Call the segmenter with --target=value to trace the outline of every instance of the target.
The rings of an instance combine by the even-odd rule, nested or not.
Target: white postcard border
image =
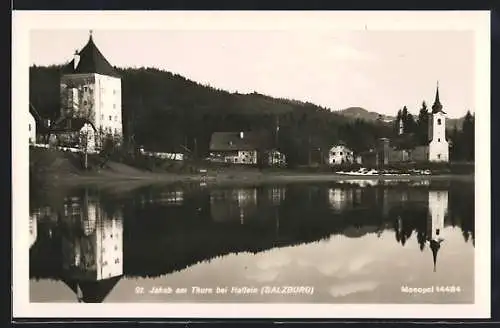
[[[12,35],[12,115],[13,257],[13,314],[14,318],[31,317],[136,317],[181,318],[369,318],[486,318],[490,316],[491,203],[490,186],[490,13],[486,11],[394,12],[332,12],[328,11],[314,12],[167,12],[59,11],[14,11]],[[474,30],[476,37],[476,94],[476,165],[475,188],[476,241],[475,250],[475,303],[470,305],[330,304],[188,304],[184,303],[154,304],[47,304],[29,302],[28,247],[28,219],[28,189],[28,135],[26,127],[29,92],[29,34],[32,29],[85,29],[200,30],[207,29],[218,30],[324,29],[359,30],[369,28],[373,30]]]

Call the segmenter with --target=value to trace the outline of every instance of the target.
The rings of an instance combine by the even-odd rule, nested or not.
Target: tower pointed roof
[[[61,279],[75,294],[80,301],[86,303],[102,303],[122,277],[123,276],[118,276],[110,278],[96,281],[80,281],[76,279]]]
[[[439,241],[431,240],[430,243],[430,247],[432,252],[433,258],[433,263],[434,267],[433,268],[434,272],[436,272],[437,256],[438,252],[440,248],[440,243]]]
[[[434,114],[440,112],[444,114],[446,114],[442,109],[443,107],[441,103],[440,104],[439,93],[439,82],[437,82],[436,92],[435,99],[434,103],[432,107],[432,113]]]
[[[89,34],[89,39],[86,45],[82,49],[80,52],[76,51],[75,55],[79,55],[79,60],[75,69],[74,64],[75,59],[71,60],[70,63],[65,66],[63,70],[64,74],[78,74],[95,73],[115,77],[119,77],[117,72],[103,55],[95,44],[92,35],[92,30]]]

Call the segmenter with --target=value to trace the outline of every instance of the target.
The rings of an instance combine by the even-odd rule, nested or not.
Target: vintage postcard
[[[313,12],[13,12],[13,297],[14,317],[299,318],[486,318],[490,316],[490,12]]]

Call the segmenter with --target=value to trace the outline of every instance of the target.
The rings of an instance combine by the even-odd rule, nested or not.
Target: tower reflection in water
[[[91,303],[102,302],[120,279],[123,273],[123,225],[121,212],[117,210],[103,210],[98,199],[94,199],[86,193],[81,197],[73,197],[65,199],[63,214],[63,219],[61,223],[62,261],[62,274],[64,283],[71,288],[76,295],[79,302],[87,302]]]
[[[433,257],[434,271],[436,271],[437,256],[444,238],[443,234],[445,217],[447,213],[448,205],[448,191],[444,190],[434,191],[430,190],[429,193],[429,213],[427,223],[427,235],[430,249],[431,249]]]

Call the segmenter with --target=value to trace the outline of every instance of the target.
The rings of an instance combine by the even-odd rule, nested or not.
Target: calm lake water
[[[224,302],[389,303],[474,303],[474,183],[453,181],[387,182],[353,181],[328,183],[217,187],[198,185],[176,185],[137,187],[87,187],[39,192],[33,191],[30,203],[30,302]]]

